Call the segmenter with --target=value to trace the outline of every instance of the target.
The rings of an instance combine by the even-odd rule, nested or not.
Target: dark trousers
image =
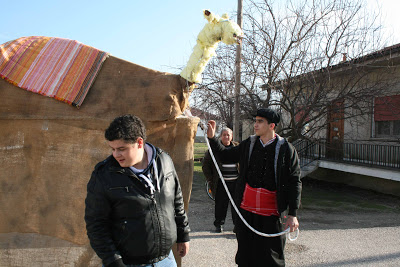
[[[230,204],[230,201],[221,180],[219,178],[218,182],[215,197],[215,218],[214,225],[217,226],[224,225],[227,213],[228,206],[230,205],[231,207],[232,219],[234,224],[235,224],[235,220],[234,220],[236,216],[234,216],[235,211]],[[232,197],[233,198],[235,190],[236,183],[236,179],[231,181],[225,181],[225,182]]]
[[[240,267],[267,266],[285,266],[284,251],[286,236],[284,235],[276,237],[263,237],[253,232],[239,219],[236,224],[236,234],[238,245],[238,250],[235,259],[236,263]],[[240,209],[243,216],[252,227],[261,232],[269,234],[282,232],[283,227],[280,218],[275,216],[263,216],[251,213]]]

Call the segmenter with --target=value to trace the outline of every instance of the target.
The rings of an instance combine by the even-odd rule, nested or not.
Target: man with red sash
[[[289,227],[291,232],[295,231],[298,227],[297,213],[300,203],[301,192],[300,169],[298,157],[296,150],[288,141],[275,133],[275,129],[280,120],[280,116],[275,110],[262,108],[256,111],[254,129],[256,134],[241,142],[238,146],[227,148],[219,144],[214,136],[216,125],[215,121],[209,121],[207,133],[213,152],[222,157],[228,162],[239,163],[240,168],[234,197],[235,203],[243,217],[252,227],[261,232],[269,234],[278,233]],[[285,235],[274,237],[263,237],[250,230],[238,217],[236,223],[236,235],[238,243],[238,249],[235,260],[239,267],[254,266],[285,266],[284,249],[286,239]],[[287,217],[285,228],[282,224],[283,216]]]

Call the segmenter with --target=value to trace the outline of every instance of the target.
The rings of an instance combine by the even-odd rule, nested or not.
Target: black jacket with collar
[[[121,258],[125,264],[142,264],[158,262],[168,256],[172,246],[176,242],[180,243],[189,241],[189,226],[179,182],[172,160],[169,155],[156,147],[156,160],[160,189],[151,196],[149,192],[130,169],[121,167],[117,161],[111,156],[96,165],[95,169],[87,186],[87,191],[85,215],[86,227],[91,246],[106,266]]]
[[[277,187],[277,195],[278,211],[282,216],[288,209],[288,215],[297,216],[297,211],[300,205],[301,192],[300,167],[297,153],[294,147],[285,139],[277,135],[278,140],[276,148],[275,162],[274,166],[275,172],[275,180]],[[249,138],[241,142],[238,146],[226,148],[224,146],[220,145],[216,138],[209,138],[210,145],[214,152],[228,162],[235,163],[239,162],[239,177],[236,184],[236,188],[234,200],[237,207],[240,207],[246,183],[246,178],[250,157],[255,141],[260,140],[255,136],[250,136]]]

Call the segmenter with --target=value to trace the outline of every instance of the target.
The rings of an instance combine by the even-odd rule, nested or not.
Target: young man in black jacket
[[[183,198],[178,178],[172,160],[168,154],[146,142],[146,131],[143,123],[138,117],[130,115],[116,117],[105,132],[105,136],[112,151],[112,155],[105,160],[97,164],[87,186],[85,217],[87,232],[91,245],[106,267],[145,266],[177,266],[171,248],[176,241],[178,250],[181,257],[185,256],[189,249],[189,224],[184,208]]]
[[[299,162],[297,153],[294,147],[283,138],[275,133],[276,126],[280,121],[280,115],[272,109],[259,109],[255,115],[256,119],[254,125],[255,135],[241,142],[238,146],[227,148],[219,144],[214,136],[216,126],[214,121],[209,121],[207,133],[211,147],[215,153],[228,162],[239,163],[239,177],[237,181],[234,200],[236,205],[244,218],[252,227],[261,232],[271,234],[284,231],[281,219],[287,213],[286,230],[289,226],[291,232],[298,228],[297,211],[300,205],[301,187]],[[271,237],[263,237],[250,230],[240,219],[236,219],[236,235],[238,243],[238,249],[235,260],[239,267],[264,266],[285,266],[284,252],[285,236]]]

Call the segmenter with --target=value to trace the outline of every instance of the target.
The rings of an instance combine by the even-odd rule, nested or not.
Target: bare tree
[[[191,98],[192,106],[213,113],[218,116],[223,123],[229,128],[233,129],[234,103],[235,73],[235,67],[234,63],[235,59],[235,47],[223,45],[219,47],[217,55],[212,59],[204,73],[203,83],[197,89],[193,91]]]
[[[366,9],[366,2],[361,0],[320,0],[316,1],[304,0],[273,1],[267,0],[259,2],[249,0],[244,3],[245,10],[244,27],[245,37],[243,45],[242,66],[241,109],[243,119],[251,118],[251,114],[259,107],[271,107],[281,110],[286,117],[280,129],[281,134],[289,136],[293,139],[304,138],[312,138],[330,122],[329,112],[333,113],[336,103],[344,103],[339,108],[344,111],[344,118],[361,116],[371,111],[371,100],[374,95],[381,94],[391,81],[387,77],[387,64],[370,63],[375,57],[366,56],[382,47],[380,31],[381,27],[377,22],[378,14]],[[226,123],[230,125],[232,116],[232,92],[234,81],[234,65],[235,55],[232,47],[221,46],[217,52],[217,56],[210,63],[205,73],[204,82],[193,96],[197,99],[195,106],[213,110],[226,118]],[[378,77],[370,73],[377,73],[377,68],[385,69]]]

